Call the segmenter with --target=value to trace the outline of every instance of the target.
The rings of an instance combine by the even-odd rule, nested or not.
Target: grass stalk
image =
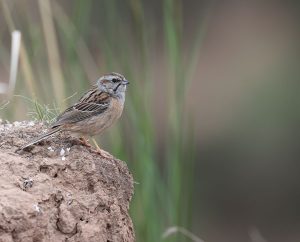
[[[49,67],[51,75],[53,87],[53,91],[55,99],[58,103],[65,98],[64,84],[64,80],[63,73],[61,67],[61,60],[59,55],[59,51],[55,29],[53,19],[52,9],[49,0],[39,0],[38,2],[43,28],[46,44],[48,56]],[[62,104],[62,108],[66,108],[64,104]]]
[[[20,31],[13,31],[12,34],[12,39],[11,58],[11,63],[9,85],[8,93],[10,97],[12,95],[15,88],[16,81],[17,77],[18,67],[19,58],[21,41],[21,35]]]
[[[36,82],[34,77],[32,68],[30,63],[28,54],[24,46],[25,45],[21,45],[20,50],[20,66],[23,73],[26,84],[26,86],[28,89],[32,97],[34,97],[36,93],[35,88],[35,84]],[[2,4],[4,17],[7,24],[11,32],[15,30],[16,26],[12,17],[11,13],[7,4],[6,1],[1,1]]]

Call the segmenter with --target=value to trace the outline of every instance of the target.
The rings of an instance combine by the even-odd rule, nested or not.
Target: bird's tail
[[[50,131],[45,134],[42,135],[31,141],[25,145],[21,147],[18,149],[17,150],[17,151],[22,150],[30,146],[39,142],[55,133],[61,130],[60,129],[59,127],[56,128]]]

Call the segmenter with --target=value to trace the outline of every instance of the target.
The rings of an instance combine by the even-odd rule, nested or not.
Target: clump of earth
[[[63,241],[74,242],[130,242],[135,240],[132,222],[128,212],[130,201],[133,195],[133,179],[127,167],[126,163],[113,157],[104,157],[98,154],[91,149],[82,145],[67,134],[63,133],[57,134],[23,151],[15,152],[21,145],[45,132],[46,128],[43,124],[30,121],[17,122],[11,123],[0,121],[0,242],[59,242]]]

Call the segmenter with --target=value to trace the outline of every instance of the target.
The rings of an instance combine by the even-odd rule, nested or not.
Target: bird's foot
[[[89,144],[89,140],[83,137],[78,138],[74,139],[71,141],[72,145],[79,145],[87,147],[92,147],[90,143]]]
[[[96,149],[91,150],[95,153],[100,155],[104,158],[110,159],[114,157],[109,153],[105,151],[100,148],[97,142],[93,137],[92,140],[94,144]]]
[[[83,137],[80,137],[79,140],[81,145],[84,146],[88,147],[92,147],[92,146],[89,142],[89,140]]]
[[[104,158],[110,159],[114,157],[108,152],[103,150],[98,147],[95,149],[93,149],[93,153],[94,151],[95,153],[100,155]]]

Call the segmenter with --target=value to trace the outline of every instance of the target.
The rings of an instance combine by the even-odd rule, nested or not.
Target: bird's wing
[[[83,120],[99,115],[104,112],[108,108],[110,96],[106,93],[100,92],[97,90],[92,90],[88,92],[79,100],[80,101],[67,109],[61,114],[58,116],[55,123],[53,123],[51,128],[54,128],[60,126],[64,124],[69,124],[76,123]]]

